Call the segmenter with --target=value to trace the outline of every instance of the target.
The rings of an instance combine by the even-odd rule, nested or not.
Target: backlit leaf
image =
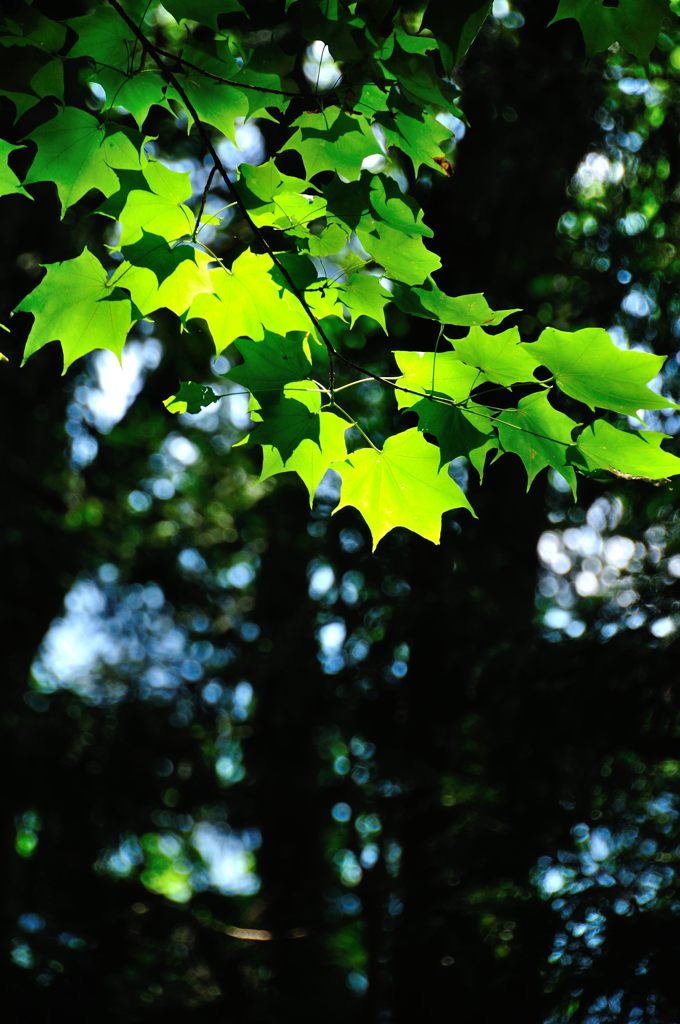
[[[106,136],[104,126],[90,113],[71,107],[63,107],[53,118],[34,130],[29,136],[38,146],[37,154],[25,179],[25,184],[44,181],[55,181],[63,213],[91,190],[96,189],[106,196],[112,195],[119,188],[119,180],[114,169],[134,169],[139,167],[139,154],[126,136],[120,131]]]
[[[467,457],[478,473],[481,479],[487,454],[498,447],[492,414],[482,407],[473,403],[463,408],[443,404],[425,399],[421,399],[414,404],[413,411],[417,413],[419,418],[419,429],[433,435],[437,440],[440,450],[440,462],[442,466],[461,456]]]
[[[477,293],[453,297],[446,295],[431,281],[427,281],[422,287],[408,288],[398,283],[393,286],[394,302],[406,313],[438,321],[445,325],[466,326],[494,326],[500,324],[506,317],[520,310],[514,309],[494,311],[490,308],[483,294]]]
[[[334,465],[342,479],[341,499],[334,512],[349,506],[357,507],[371,530],[373,550],[384,536],[398,526],[405,527],[436,543],[440,541],[442,513],[451,509],[464,508],[474,513],[464,493],[440,464],[438,449],[428,443],[418,429],[410,429],[387,439],[382,451],[370,448],[362,448],[352,453],[346,461]]]
[[[23,362],[49,342],[55,340],[61,341],[64,357],[64,372],[78,358],[95,349],[109,349],[120,358],[125,340],[132,322],[131,304],[127,299],[113,298],[112,291],[107,285],[107,272],[92,253],[85,248],[79,257],[71,260],[47,266],[45,275],[38,286],[18,305],[17,311],[33,313],[35,320],[26,344]]]
[[[267,403],[266,413],[262,421],[255,426],[250,435],[252,442],[273,447],[279,455],[284,465],[303,442],[310,441],[319,446],[320,434],[320,423],[319,414],[310,410],[305,403],[285,395]]]
[[[663,479],[680,473],[680,458],[660,448],[667,435],[646,430],[636,433],[621,430],[606,421],[599,420],[583,430],[576,439],[577,454],[574,459],[591,471],[602,470],[625,476],[653,479]]]
[[[454,352],[446,351],[436,353],[424,352],[396,351],[393,355],[402,374],[395,383],[401,387],[427,395],[435,394],[443,396],[457,403],[465,401],[469,396],[472,389],[483,381],[483,376],[479,370],[462,363]],[[418,396],[397,390],[396,396],[399,407],[404,408],[412,406],[419,400]]]
[[[660,409],[672,407],[674,403],[652,391],[647,385],[659,372],[664,361],[663,357],[635,351],[625,351],[618,348],[604,329],[588,328],[571,333],[547,327],[536,342],[525,347],[531,357],[547,367],[555,377],[557,385],[568,395],[593,409],[598,407],[633,416],[641,409]]]
[[[130,191],[119,218],[122,226],[121,245],[129,245],[141,239],[144,232],[165,238],[168,243],[193,233],[195,221],[193,214],[183,202],[192,192],[188,173],[174,171],[155,161],[147,164],[143,169],[143,175],[149,187],[145,190],[137,189]]]
[[[568,456],[573,441],[572,433],[578,424],[567,416],[553,408],[544,391],[526,396],[518,404],[518,408],[500,411],[494,421],[503,450],[518,455],[524,464],[528,479],[527,490],[540,471],[550,466],[565,479],[575,495],[576,491],[576,477]]]
[[[311,504],[317,488],[325,474],[335,462],[343,460],[347,454],[345,439],[345,433],[349,426],[348,422],[331,412],[323,411],[319,413],[319,441],[303,439],[285,462],[276,448],[268,445],[262,445],[263,459],[260,479],[264,480],[278,473],[293,471],[299,475],[308,490]]]
[[[373,154],[379,154],[381,149],[364,116],[353,116],[332,105],[320,113],[305,113],[292,123],[297,130],[291,139],[283,146],[281,150],[294,150],[300,154],[304,163],[307,176],[312,177],[323,170],[332,170],[348,181],[357,180],[361,173],[361,166],[364,159]]]
[[[465,338],[455,340],[454,344],[456,355],[467,364],[481,370],[487,380],[507,387],[520,382],[535,382],[533,372],[540,365],[530,354],[532,348],[522,345],[518,329],[514,327],[497,334],[491,334],[478,327],[473,327]]]

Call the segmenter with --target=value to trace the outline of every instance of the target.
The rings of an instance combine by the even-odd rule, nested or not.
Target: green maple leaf
[[[238,341],[236,346],[243,359],[243,364],[230,369],[226,377],[248,389],[264,409],[282,398],[284,386],[303,381],[312,373],[312,362],[309,348],[303,336],[293,335],[286,337],[267,333],[262,340],[243,339]]]
[[[261,165],[253,166],[242,164],[239,169],[242,184],[240,194],[248,208],[249,215],[257,226],[273,226],[293,234],[309,234],[307,226],[309,222],[324,215],[326,208],[326,200],[310,191],[315,188],[306,180],[282,174],[271,159]]]
[[[420,431],[414,428],[387,439],[382,451],[371,448],[360,449],[352,453],[347,460],[334,466],[342,478],[341,499],[334,512],[351,505],[360,511],[371,531],[374,550],[381,539],[394,528],[402,526],[436,543],[440,541],[442,513],[451,509],[464,508],[475,514],[464,493],[449,475],[447,469],[440,469],[438,449],[427,442]]]
[[[20,119],[25,113],[36,105],[39,101],[35,95],[0,88],[0,98],[4,98],[10,101],[13,105],[15,109],[15,114],[11,122],[14,123]]]
[[[662,449],[661,444],[667,435],[650,431],[634,433],[620,430],[603,420],[598,420],[581,432],[576,439],[576,451],[575,460],[582,464],[590,471],[604,470],[621,476],[651,479],[662,479],[680,474],[680,458]]]
[[[141,236],[136,242],[122,245],[121,250],[122,254],[127,261],[135,267],[144,267],[153,273],[157,285],[161,285],[169,278],[174,275],[178,268],[185,260],[205,257],[205,263],[211,259],[188,244],[179,244],[171,247],[165,238],[148,231],[143,227]]]
[[[87,80],[97,83],[104,88],[106,95],[103,111],[120,106],[129,111],[140,128],[153,105],[159,105],[169,109],[166,84],[159,70],[154,65],[144,66],[142,48],[118,13],[107,5],[99,5],[98,9],[78,18],[69,19],[67,23],[78,35],[69,53],[69,57],[87,57],[93,64],[85,73]],[[138,14],[128,9],[128,13],[141,23],[145,13],[143,4]]]
[[[430,109],[437,113],[451,108],[453,91],[444,78],[437,73],[434,63],[425,55],[413,52],[405,53],[400,47],[396,47],[384,66],[392,78],[398,82],[400,94],[412,103],[417,110]]]
[[[272,395],[267,395],[266,407],[262,406],[262,421],[255,426],[251,433],[250,438],[253,442],[272,447],[277,451],[284,465],[304,441],[311,441],[320,447],[320,425],[319,414],[310,410],[307,404],[294,397],[285,397],[289,390],[272,402]]]
[[[323,192],[327,205],[327,216],[349,232],[357,228],[363,216],[369,212],[370,177],[368,172],[364,171],[358,181],[344,182],[336,177],[324,185]]]
[[[0,36],[0,46],[35,47],[44,52],[53,53],[61,49],[66,37],[66,28],[64,24],[60,24],[33,9],[22,11],[21,21],[15,21],[9,17],[5,19],[2,25],[3,32],[8,34]]]
[[[669,12],[668,0],[617,0],[613,3],[607,3],[602,0],[560,0],[557,12],[551,23],[571,18],[579,22],[589,56],[606,49],[616,41],[642,62],[646,63],[659,34],[663,17]]]
[[[270,256],[247,250],[233,262],[230,272],[221,267],[209,271],[211,285],[209,293],[199,294],[192,304],[187,317],[204,318],[209,326],[218,354],[241,335],[261,340],[265,334],[265,326],[274,324],[281,334],[299,331],[313,330],[313,325],[297,297],[287,285],[283,286],[276,278],[276,269]],[[323,317],[334,311],[332,307],[315,306],[316,315]],[[309,304],[313,304],[311,292]]]
[[[397,95],[390,113],[379,113],[376,117],[376,121],[383,129],[387,146],[397,148],[411,160],[415,175],[418,176],[421,166],[425,164],[441,173],[445,173],[441,164],[436,161],[446,159],[441,146],[451,139],[451,130],[439,121],[431,111],[423,111],[406,103]]]
[[[382,223],[409,236],[417,236],[432,237],[434,231],[422,222],[423,212],[415,201],[410,197],[402,192],[395,181],[381,174],[374,174],[371,179],[369,193],[371,206]]]
[[[119,216],[122,228],[121,245],[129,245],[142,238],[144,232],[165,238],[167,242],[172,242],[193,232],[195,222],[193,214],[183,202],[192,192],[189,174],[185,172],[176,172],[155,161],[151,161],[143,167],[143,175],[149,189],[134,189],[129,192],[124,206]]]
[[[322,478],[335,460],[344,459],[347,455],[344,437],[349,424],[333,413],[321,411],[321,394],[318,385],[308,379],[285,384],[282,389],[283,401],[294,400],[296,404],[305,408],[313,420],[305,419],[298,409],[294,413],[299,423],[299,437],[293,437],[289,427],[283,424],[283,432],[289,436],[282,447],[280,436],[273,444],[264,443],[266,434],[261,430],[268,424],[271,432],[272,414],[280,405],[280,399],[276,399],[273,406],[265,406],[261,411],[263,418],[262,428],[256,428],[250,437],[262,445],[263,460],[260,481],[281,472],[296,471],[307,487],[311,506],[315,492]]]
[[[246,63],[237,70],[232,77],[235,84],[242,89],[248,103],[247,118],[258,117],[276,121],[269,111],[270,107],[282,112],[287,109],[290,97],[298,93],[298,87],[294,79],[289,77],[295,66],[295,58],[279,49],[273,50],[255,49],[248,57]]]
[[[412,407],[419,418],[419,429],[433,435],[437,440],[440,450],[440,462],[442,466],[461,456],[467,457],[482,479],[487,453],[497,449],[498,445],[491,414],[484,408],[473,403],[462,409],[421,398]]]
[[[282,147],[282,151],[292,149],[299,153],[304,163],[306,174],[310,178],[323,171],[332,170],[349,181],[357,180],[361,174],[361,164],[366,157],[382,152],[366,118],[360,115],[350,115],[333,105],[320,113],[305,113],[292,124],[298,129],[288,142]]]
[[[187,413],[195,414],[219,400],[223,396],[216,394],[210,386],[191,381],[180,382],[180,387],[177,393],[164,400],[163,404],[170,413],[177,414]]]
[[[518,455],[524,464],[528,477],[527,491],[537,475],[546,467],[551,467],[563,477],[576,495],[576,476],[568,458],[573,443],[572,432],[578,425],[574,420],[551,407],[545,391],[527,396],[520,401],[516,409],[503,410],[494,421],[503,450]]]
[[[588,328],[571,333],[547,327],[536,342],[525,346],[531,356],[551,371],[559,388],[571,397],[582,402],[592,409],[598,407],[633,416],[641,409],[658,409],[676,407],[674,403],[652,391],[647,385],[660,371],[665,358],[635,351],[624,351],[618,348],[604,329]]]
[[[354,98],[352,106],[354,111],[363,115],[372,121],[376,114],[387,111],[391,109],[392,99],[391,95],[386,90],[381,88],[376,83],[368,82],[360,86],[358,93]]]
[[[461,61],[490,13],[492,5],[490,0],[457,0],[456,5],[430,3],[424,16],[424,27],[431,28],[439,42],[439,48],[445,68],[450,71]]]
[[[222,82],[215,82],[197,72],[190,70],[187,74],[175,76],[182,86],[201,121],[214,127],[236,145],[235,125],[238,118],[245,118],[248,113],[248,100],[243,90]],[[229,70],[220,65],[218,73],[222,76],[229,75]],[[184,105],[182,98],[173,89],[173,95]],[[206,64],[206,60],[201,60],[202,65]]]
[[[8,158],[10,153],[22,147],[10,143],[0,139],[0,197],[8,195],[17,194],[23,195],[32,200],[32,197],[23,187],[19,179],[9,166]]]
[[[301,478],[308,490],[311,506],[316,491],[327,470],[336,462],[345,459],[347,455],[345,440],[345,433],[349,426],[348,422],[331,412],[323,411],[318,414],[319,424],[319,440],[302,440],[285,462],[276,448],[268,445],[262,445],[263,460],[260,480],[264,480],[276,474],[295,471]]]
[[[64,63],[61,57],[57,57],[43,65],[33,76],[30,81],[31,88],[40,98],[53,97],[63,102],[64,94]]]
[[[370,214],[364,214],[356,231],[358,240],[369,255],[384,268],[387,277],[408,285],[419,285],[435,270],[441,266],[441,260],[437,255],[426,248],[420,234],[409,235],[386,224]]]
[[[79,257],[68,261],[47,265],[47,273],[36,288],[17,306],[17,311],[33,313],[35,320],[27,341],[22,364],[46,344],[54,340],[61,341],[64,357],[64,373],[76,359],[95,349],[109,349],[120,358],[125,340],[132,322],[131,304],[127,299],[112,299],[112,289],[107,286],[107,271],[90,251],[85,248]]]
[[[396,305],[408,314],[435,320],[445,325],[460,326],[497,326],[509,315],[520,310],[514,309],[492,311],[481,292],[454,297],[446,295],[432,281],[428,281],[421,287],[411,288],[395,283],[393,290],[393,297]]]
[[[352,327],[360,316],[366,316],[377,322],[386,333],[385,307],[391,301],[391,296],[378,277],[369,273],[358,272],[351,275],[338,286],[338,292],[344,304],[348,307],[350,314],[350,323]]]
[[[302,248],[314,257],[322,258],[336,254],[346,245],[349,236],[347,231],[337,224],[329,223],[319,228],[318,225],[310,231],[305,231],[306,240]],[[290,233],[303,235],[301,228],[297,227],[291,229]]]
[[[454,352],[447,351],[435,353],[427,352],[395,351],[393,355],[402,374],[396,381],[397,385],[425,395],[442,395],[457,403],[465,401],[469,396],[472,389],[483,381],[483,376],[478,369],[462,363]],[[413,406],[419,400],[418,396],[396,390],[396,397],[399,408],[407,408]]]
[[[25,180],[25,184],[46,181],[55,182],[63,213],[92,189],[96,189],[109,197],[119,189],[119,180],[113,168],[132,170],[139,167],[139,154],[128,138],[121,131],[106,136],[104,127],[91,114],[73,107],[64,107],[49,121],[35,129],[28,137],[38,145],[37,153]]]
[[[165,239],[142,230],[142,237],[137,242],[121,247],[126,261],[117,268],[113,280],[116,284],[128,291],[136,307],[145,316],[159,308],[167,308],[180,316],[188,310],[198,294],[212,292],[212,282],[208,265],[212,261],[208,255],[190,245],[182,244],[170,247]]]
[[[90,77],[105,89],[106,99],[102,109],[122,108],[128,111],[137,123],[140,129],[153,106],[159,106],[169,110],[170,106],[167,84],[158,70],[153,67],[145,67],[131,77],[114,68],[97,68]]]
[[[127,70],[133,56],[139,61],[141,56],[140,45],[132,35],[129,28],[115,10],[107,5],[97,5],[97,9],[91,11],[84,16],[72,18],[65,22],[76,33],[76,38],[69,52],[69,57],[85,57],[102,65]]]
[[[529,354],[531,350],[521,343],[519,332],[516,327],[493,335],[486,332],[480,327],[472,327],[465,338],[453,341],[456,354],[462,361],[481,370],[487,380],[507,387],[520,382],[536,382],[532,372],[541,364]]]

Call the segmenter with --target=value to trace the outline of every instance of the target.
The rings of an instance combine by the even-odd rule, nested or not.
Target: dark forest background
[[[130,344],[129,385],[113,414],[105,363],[96,356],[61,378],[57,345],[18,368],[19,336],[1,346],[12,361],[1,365],[3,666],[1,719],[2,999],[6,1019],[216,1024],[480,1022],[677,1022],[680,1018],[680,729],[676,632],[680,602],[680,534],[676,485],[649,486],[633,480],[583,481],[577,504],[546,476],[526,496],[524,471],[510,459],[488,469],[483,488],[469,479],[479,517],[445,516],[441,548],[397,530],[371,555],[366,529],[350,509],[331,519],[332,480],[309,513],[303,487],[288,475],[260,485],[256,456],[230,445],[240,434],[226,402],[196,417],[171,417],[161,405],[180,379],[201,379],[210,346],[200,332],[178,341],[170,314],[154,332]],[[469,124],[452,153],[453,177],[424,175],[413,183],[446,268],[437,279],[450,295],[483,290],[494,309],[522,305],[519,326],[529,340],[548,322],[568,330],[595,323],[613,327],[622,341],[670,355],[666,384],[677,398],[680,36],[663,35],[648,70],[616,51],[588,62],[574,21],[547,28],[551,5],[501,3],[459,72]],[[3,310],[12,309],[40,271],[103,227],[73,215],[61,225],[52,186],[39,186],[35,200],[3,199],[0,254]],[[432,346],[395,318],[396,348]],[[366,360],[384,337],[355,332]],[[187,137],[172,159],[199,159]]]

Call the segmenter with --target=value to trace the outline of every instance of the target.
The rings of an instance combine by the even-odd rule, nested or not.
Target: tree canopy
[[[576,495],[577,474],[609,473],[660,480],[680,472],[680,460],[662,446],[667,434],[643,419],[650,411],[670,414],[675,407],[658,389],[664,358],[620,345],[602,328],[558,324],[526,339],[504,322],[519,310],[492,311],[481,292],[451,297],[440,286],[442,260],[408,184],[421,173],[450,175],[452,138],[465,121],[456,80],[456,70],[489,13],[490,3],[466,0],[452,17],[441,4],[307,2],[207,5],[110,0],[56,21],[28,2],[6,16],[1,40],[13,78],[3,94],[14,105],[16,122],[3,146],[3,192],[32,200],[31,188],[43,182],[56,190],[63,220],[82,241],[54,263],[15,309],[33,316],[23,361],[54,341],[61,342],[64,371],[93,349],[109,349],[120,357],[131,329],[169,312],[176,318],[176,344],[204,325],[227,368],[218,382],[184,380],[165,404],[172,412],[193,412],[246,393],[252,425],[248,440],[262,449],[262,478],[295,471],[313,496],[329,468],[341,479],[340,503],[360,510],[376,543],[398,525],[438,543],[444,511],[473,508],[450,467],[466,459],[482,479],[486,463],[510,454],[523,461],[529,486],[545,468],[557,472]],[[671,9],[661,0],[596,4],[561,1],[553,20],[578,19],[589,55],[618,44],[645,62]],[[231,172],[220,154],[219,138],[234,145],[237,129],[262,120],[271,122],[267,159],[243,160]],[[192,132],[204,156],[203,170],[192,177],[177,161],[182,132]],[[408,345],[415,317],[431,322],[431,348],[421,352]],[[390,394],[379,422],[369,427],[363,408],[378,387]],[[363,359],[366,337],[378,331],[387,337]]]

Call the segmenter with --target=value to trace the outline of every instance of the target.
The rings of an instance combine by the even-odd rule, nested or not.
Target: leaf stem
[[[380,453],[380,450],[374,443],[358,422],[342,407],[334,400],[332,400],[328,403],[329,407],[336,409],[352,426],[354,426],[368,443],[373,450]]]

